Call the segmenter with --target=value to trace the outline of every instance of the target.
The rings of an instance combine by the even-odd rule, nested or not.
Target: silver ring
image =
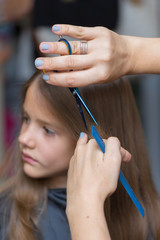
[[[87,54],[88,46],[88,45],[87,41],[80,41],[80,54]]]

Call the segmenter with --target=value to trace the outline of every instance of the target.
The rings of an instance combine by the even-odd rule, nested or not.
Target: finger
[[[58,35],[66,35],[74,38],[86,40],[90,40],[93,39],[99,35],[100,35],[100,29],[103,29],[100,27],[85,27],[69,25],[68,25],[57,24],[53,26],[52,29],[53,32]]]
[[[111,163],[111,165],[117,168],[117,166],[119,170],[120,169],[121,161],[122,157],[121,156],[120,147],[121,149],[120,143],[118,139],[119,138],[113,137],[111,137],[106,140],[105,141],[105,151],[106,151],[105,153],[104,160]]]
[[[90,68],[92,69],[89,69],[81,71],[62,72],[47,72],[47,73],[43,75],[44,80],[47,80],[47,83],[54,85],[66,87],[80,87],[90,85],[96,83],[97,83],[97,79],[99,78],[99,72],[97,72],[95,68]]]
[[[40,51],[43,53],[51,54],[68,55],[68,49],[64,43],[62,42],[42,42],[39,47]],[[71,47],[72,51],[72,54],[81,54],[81,45],[80,41],[70,41],[69,43]],[[91,49],[90,48],[90,44],[92,44],[91,42],[87,42],[87,53],[90,53]]]
[[[76,69],[80,70],[82,69],[86,69],[92,66],[94,61],[94,59],[88,55],[74,55],[70,56],[63,56],[51,57],[37,58],[35,61],[35,65],[39,70],[43,70],[44,69],[47,71],[51,71],[55,70],[60,71],[67,71],[72,69],[72,70]]]
[[[75,155],[80,147],[81,149],[81,146],[83,146],[87,143],[88,139],[88,135],[86,133],[82,132],[80,134],[79,140],[78,138],[77,144],[75,150],[74,154],[75,152]]]
[[[88,139],[88,135],[83,132],[82,133],[81,131],[80,136],[77,142],[77,146],[84,145],[87,143]]]
[[[88,135],[86,133],[82,132],[81,131],[80,135],[79,139],[78,139],[76,147],[74,152],[74,156],[77,156],[78,153],[80,153],[81,158],[84,153],[82,150],[83,146],[85,146],[87,144],[88,140]],[[75,158],[73,157],[71,160],[71,162],[75,162]]]
[[[120,151],[121,153],[123,163],[124,162],[129,162],[131,159],[131,155],[128,151],[121,147]]]

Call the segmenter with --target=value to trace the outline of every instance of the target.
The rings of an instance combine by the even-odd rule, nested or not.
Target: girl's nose
[[[26,132],[21,132],[18,138],[19,143],[23,145],[24,146],[28,147],[29,148],[34,148],[35,146],[35,140],[33,135],[34,134],[29,131],[24,131]]]

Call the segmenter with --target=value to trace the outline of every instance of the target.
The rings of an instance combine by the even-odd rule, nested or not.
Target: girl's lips
[[[28,155],[24,153],[22,153],[22,159],[26,162],[32,164],[36,164],[37,162],[37,161]]]

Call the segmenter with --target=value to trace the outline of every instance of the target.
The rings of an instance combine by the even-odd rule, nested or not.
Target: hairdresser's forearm
[[[98,240],[111,240],[108,228],[106,222],[104,214],[103,205],[99,204],[98,201],[93,203],[91,202],[87,203],[80,201],[80,204],[77,204],[77,207],[75,206],[67,209],[67,215],[70,227],[71,232],[72,240]]]
[[[129,54],[128,61],[130,62],[128,72],[126,73],[131,74],[141,74],[145,73],[160,74],[160,38],[143,38],[137,37],[123,36],[123,37],[127,44]]]

